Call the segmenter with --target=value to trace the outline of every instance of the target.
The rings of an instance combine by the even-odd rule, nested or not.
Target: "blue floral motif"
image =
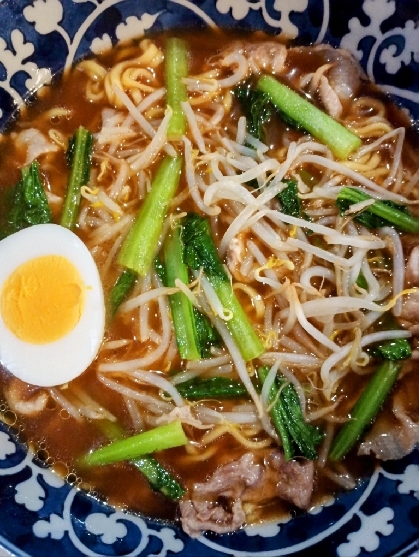
[[[361,520],[361,528],[356,532],[348,534],[348,542],[340,545],[337,550],[338,557],[357,557],[363,548],[370,552],[375,550],[379,547],[380,541],[378,534],[382,536],[388,536],[394,531],[394,527],[391,523],[394,517],[394,512],[390,507],[385,507],[373,515],[367,516],[360,512],[358,514]]]
[[[397,74],[402,68],[410,66],[414,68],[413,62],[419,63],[419,28],[416,22],[410,19],[404,20],[402,25],[388,25],[388,21],[397,15],[397,0],[364,0],[363,9],[369,20],[367,24],[362,24],[360,18],[354,17],[349,20],[349,32],[342,37],[340,45],[351,51],[364,66],[370,78],[383,84],[388,92],[399,98],[419,104],[418,80],[417,75],[414,90],[398,85]],[[416,115],[417,108],[413,111]],[[380,69],[380,65],[384,67]]]

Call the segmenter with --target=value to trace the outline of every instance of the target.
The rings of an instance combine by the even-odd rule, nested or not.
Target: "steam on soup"
[[[269,38],[200,34],[180,40],[160,35],[79,63],[70,73],[39,92],[37,100],[2,137],[0,179],[3,188],[2,231],[8,262],[17,251],[20,257],[3,272],[1,291],[2,337],[12,338],[10,347],[0,346],[2,393],[8,409],[3,419],[15,416],[19,436],[69,481],[114,505],[150,516],[180,520],[186,532],[194,536],[207,529],[225,533],[245,525],[316,506],[341,489],[350,489],[382,459],[399,458],[413,450],[419,439],[410,433],[419,413],[413,387],[417,382],[419,282],[418,162],[408,123],[370,83],[347,53],[325,46],[289,48]],[[95,264],[85,276],[63,237],[81,238]],[[67,342],[74,325],[48,327],[50,321],[70,312],[77,321],[97,311],[84,333]],[[54,257],[66,260],[81,280],[58,274]],[[64,227],[68,232],[50,248],[38,233],[46,228],[52,236]],[[77,360],[87,344],[91,349],[82,370]],[[35,367],[41,348],[49,364]],[[98,290],[93,307],[87,305],[92,289]],[[13,369],[16,346],[19,350],[19,369]],[[46,258],[46,266],[38,270],[38,257]],[[97,266],[101,284],[93,281]],[[23,232],[27,240],[17,247]]]

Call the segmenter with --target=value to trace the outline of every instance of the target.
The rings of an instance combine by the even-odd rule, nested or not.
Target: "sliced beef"
[[[407,283],[412,286],[419,286],[419,245],[416,245],[410,253],[406,268],[406,275],[405,275]]]
[[[358,454],[363,455],[374,454],[379,460],[392,460],[399,459],[411,453],[414,448],[419,447],[419,401],[417,395],[416,375],[413,370],[402,378],[393,395],[391,407],[381,414],[358,448]]]
[[[45,389],[35,386],[27,384],[16,378],[11,380],[5,391],[6,400],[11,410],[17,413],[29,416],[33,416],[45,409],[49,396]]]
[[[242,495],[246,488],[258,482],[262,474],[262,466],[253,463],[253,455],[246,453],[239,459],[220,466],[207,482],[194,484],[190,500],[184,500],[180,502],[180,507],[182,527],[187,534],[193,537],[198,537],[204,530],[210,530],[219,533],[226,533],[236,530],[244,524],[246,518],[242,505]]]
[[[269,464],[273,470],[277,472],[276,494],[282,499],[287,501],[300,508],[305,510],[309,508],[314,484],[314,478],[315,466],[313,461],[307,460],[295,460],[285,461],[282,451],[275,451],[270,455]]]
[[[185,499],[180,502],[181,521],[184,531],[192,537],[196,537],[208,530],[219,533],[225,533],[234,531],[245,524],[246,520],[243,503],[268,501],[278,497],[302,509],[307,509],[310,503],[314,482],[314,463],[310,461],[299,461],[295,460],[286,462],[282,452],[278,449],[268,452],[262,464],[255,464],[253,455],[246,453],[241,458],[219,467],[208,481],[195,484],[189,499]]]

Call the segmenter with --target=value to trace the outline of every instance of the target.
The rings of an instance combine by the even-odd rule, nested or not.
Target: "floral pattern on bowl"
[[[286,522],[250,527],[232,535],[220,536],[210,534],[192,540],[176,526],[117,511],[76,490],[34,460],[33,455],[17,442],[6,426],[0,428],[0,544],[19,557],[138,556],[218,557],[227,555],[239,557],[277,557],[285,555],[317,555],[345,557],[409,555],[419,548],[419,452],[400,461],[387,463],[357,488],[315,511]],[[404,107],[415,121],[419,120],[419,7],[414,0],[355,0],[349,4],[333,0],[158,0],[152,2],[132,0],[15,0],[0,4],[0,127],[5,127],[16,111],[40,85],[50,82],[56,74],[82,56],[99,52],[118,42],[180,25],[236,27],[261,30],[282,35],[299,43],[326,42],[349,49],[360,62],[368,75],[378,83]]]

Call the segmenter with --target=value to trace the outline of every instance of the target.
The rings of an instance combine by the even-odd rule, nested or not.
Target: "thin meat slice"
[[[207,530],[219,533],[225,533],[235,531],[246,523],[246,515],[242,504],[262,499],[268,501],[277,498],[282,499],[302,509],[308,509],[313,491],[315,466],[312,461],[300,460],[286,461],[281,450],[272,450],[266,456],[263,464],[255,464],[253,455],[249,453],[244,454],[241,458],[220,466],[207,482],[194,484],[190,497],[180,502],[181,521],[184,531],[192,537],[197,537]]]

